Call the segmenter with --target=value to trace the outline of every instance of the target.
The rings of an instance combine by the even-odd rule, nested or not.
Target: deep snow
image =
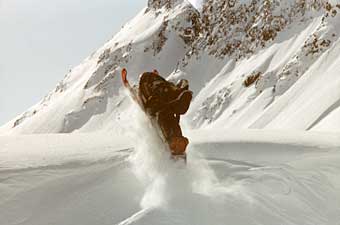
[[[297,225],[336,224],[340,221],[340,134],[333,133],[297,132],[215,130],[185,131],[192,141],[188,153],[188,164],[172,161],[146,119],[139,113],[135,130],[123,136],[106,133],[11,136],[0,136],[0,212],[1,224],[43,225],[48,224],[171,224],[195,225],[220,224],[264,224],[293,224]]]

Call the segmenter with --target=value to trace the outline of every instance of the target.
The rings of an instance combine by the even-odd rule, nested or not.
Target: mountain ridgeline
[[[131,103],[122,90],[119,73],[123,67],[127,68],[133,83],[137,82],[141,72],[157,69],[164,76],[173,81],[183,78],[188,79],[194,94],[194,99],[188,114],[183,118],[188,128],[194,129],[199,128],[278,129],[333,131],[340,131],[340,0],[308,0],[239,0],[205,0],[200,12],[187,1],[173,0],[149,0],[146,7],[133,19],[125,25],[119,33],[70,72],[42,101],[0,128],[0,133],[16,134],[21,133],[68,133],[76,131],[83,132],[106,130],[124,131],[131,115]]]

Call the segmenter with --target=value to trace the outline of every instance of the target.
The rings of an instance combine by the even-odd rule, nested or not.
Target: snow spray
[[[163,142],[156,129],[151,124],[150,120],[140,108],[133,104],[131,115],[135,115],[133,131],[135,131],[133,135],[134,147],[135,150],[129,159],[133,167],[134,172],[139,179],[144,185],[146,189],[144,196],[140,204],[143,209],[148,208],[165,206],[170,202],[182,197],[190,193],[194,192],[203,194],[207,194],[217,179],[212,171],[204,160],[194,156],[189,158],[187,165],[181,160],[176,161],[172,159],[169,151]],[[195,151],[189,147],[189,151]]]

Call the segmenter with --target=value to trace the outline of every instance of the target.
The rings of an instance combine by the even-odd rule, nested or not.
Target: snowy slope
[[[125,66],[128,70],[133,83],[142,72],[157,69],[171,80],[176,81],[181,78],[189,79],[195,96],[191,109],[184,123],[191,128],[210,127],[231,128],[285,129],[339,131],[339,67],[340,1],[247,1],[235,2],[207,0],[200,13],[186,1],[173,1],[149,0],[147,8],[143,9],[136,17],[126,24],[118,34],[101,48],[90,56],[80,65],[72,70],[58,86],[39,103],[0,128],[0,132],[4,134],[55,133],[85,132],[97,130],[113,130],[121,131],[125,129],[124,117],[128,112],[130,103],[121,91],[119,72]]]
[[[0,224],[44,225],[49,224],[118,224],[144,224],[203,225],[214,224],[253,225],[257,224],[268,225],[290,224],[299,225],[323,225],[337,224],[340,219],[340,134],[319,132],[258,130],[235,130],[217,129],[185,130],[185,134],[190,138],[191,142],[188,152],[188,164],[172,161],[158,136],[148,123],[148,119],[135,107],[135,119],[129,132],[122,134],[102,132],[63,134],[44,134],[5,136],[0,136]]]
[[[256,224],[271,225],[275,224],[322,225],[338,224],[340,220],[340,184],[339,179],[340,168],[339,135],[331,134],[295,132],[237,131],[221,130],[212,135],[210,130],[187,132],[193,141],[189,153],[189,162],[186,168],[180,163],[174,164],[167,158],[165,153],[157,156],[153,151],[161,152],[152,136],[153,144],[148,148],[143,147],[144,138],[136,138],[136,144],[126,144],[125,137],[104,134],[40,135],[14,137],[8,136],[0,137],[0,181],[0,224],[44,225],[49,224],[168,224],[198,225],[217,224],[249,225]]]

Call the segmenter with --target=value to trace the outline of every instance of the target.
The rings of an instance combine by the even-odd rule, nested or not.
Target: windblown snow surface
[[[0,173],[1,185],[0,212],[1,224],[28,224],[35,225],[58,224],[146,224],[181,224],[185,225],[230,224],[300,224],[340,224],[340,150],[340,136],[321,133],[254,131],[203,130],[186,132],[192,141],[188,154],[188,164],[171,160],[157,136],[148,125],[148,120],[141,115],[134,128],[138,132],[133,132],[127,136],[120,136],[104,133],[60,135],[51,135],[5,136],[0,138],[0,152],[1,166]]]
[[[106,44],[69,73],[43,100],[0,128],[0,225],[62,225],[73,224],[162,225],[340,225],[340,20],[340,2],[336,0],[240,1],[208,0],[194,8],[185,0],[149,0],[146,7]],[[123,67],[127,68],[132,83],[136,83],[141,72],[157,69],[170,80],[188,79],[195,97],[187,115],[181,119],[184,133],[190,140],[187,165],[180,161],[174,162],[144,115],[132,102],[122,88],[119,74]]]

